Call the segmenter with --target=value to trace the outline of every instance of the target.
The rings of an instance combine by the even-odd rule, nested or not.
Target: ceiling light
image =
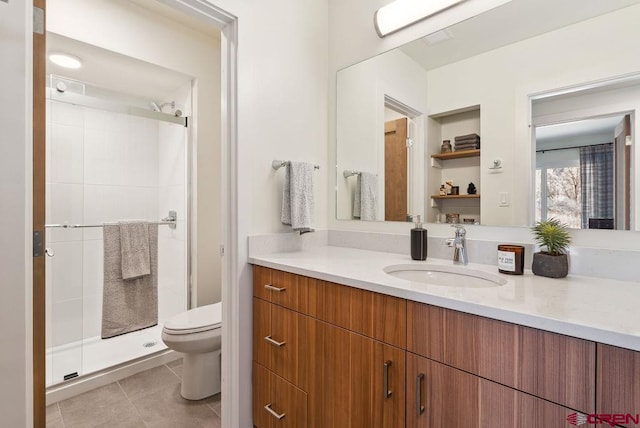
[[[82,66],[82,62],[80,58],[69,54],[63,53],[51,53],[49,56],[49,60],[55,64],[65,68],[76,69],[80,68]]]
[[[379,9],[374,16],[374,25],[379,36],[383,37],[387,35],[442,11],[465,0],[397,0]]]

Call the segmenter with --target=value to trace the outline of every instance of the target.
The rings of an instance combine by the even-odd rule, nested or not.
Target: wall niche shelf
[[[480,149],[475,149],[473,150],[457,151],[445,153],[432,154],[431,156],[432,158],[441,160],[456,159],[472,157],[480,157]]]
[[[479,199],[480,195],[479,194],[475,194],[471,195],[466,194],[464,195],[444,195],[446,196],[438,195],[431,195],[432,200],[433,199]]]
[[[476,220],[481,218],[481,201],[480,196],[482,192],[480,167],[481,161],[481,148],[440,153],[443,141],[448,139],[454,145],[456,136],[475,134],[481,137],[481,105],[467,105],[453,110],[443,111],[430,115],[427,122],[427,147],[425,159],[426,164],[431,166],[425,170],[425,179],[427,184],[425,202],[425,218],[427,222],[437,222],[442,219],[443,215],[454,213],[459,214],[462,221],[466,219],[472,219]],[[458,186],[460,193],[465,193],[470,183],[475,185],[478,194],[471,195],[465,194],[440,196],[439,192],[440,186],[447,182],[451,182]]]

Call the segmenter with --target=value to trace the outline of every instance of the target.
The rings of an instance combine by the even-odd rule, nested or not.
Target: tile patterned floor
[[[183,399],[180,395],[180,377],[182,366],[182,359],[168,364],[142,372],[108,385],[51,405],[47,407],[46,422],[47,428],[88,428],[93,427],[126,428],[139,428],[143,427],[156,428],[191,428],[199,427],[216,428],[221,426],[221,401],[219,394],[200,401],[191,401]]]

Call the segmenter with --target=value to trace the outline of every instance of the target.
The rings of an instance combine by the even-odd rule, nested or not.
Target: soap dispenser
[[[414,260],[426,260],[427,256],[427,230],[422,227],[421,218],[420,214],[416,216],[415,228],[411,229],[411,258]]]

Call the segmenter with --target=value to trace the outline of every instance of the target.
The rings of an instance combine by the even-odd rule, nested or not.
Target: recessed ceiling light
[[[49,56],[49,60],[55,64],[65,68],[76,69],[80,68],[82,66],[82,62],[80,58],[69,54],[63,53],[51,53]]]

